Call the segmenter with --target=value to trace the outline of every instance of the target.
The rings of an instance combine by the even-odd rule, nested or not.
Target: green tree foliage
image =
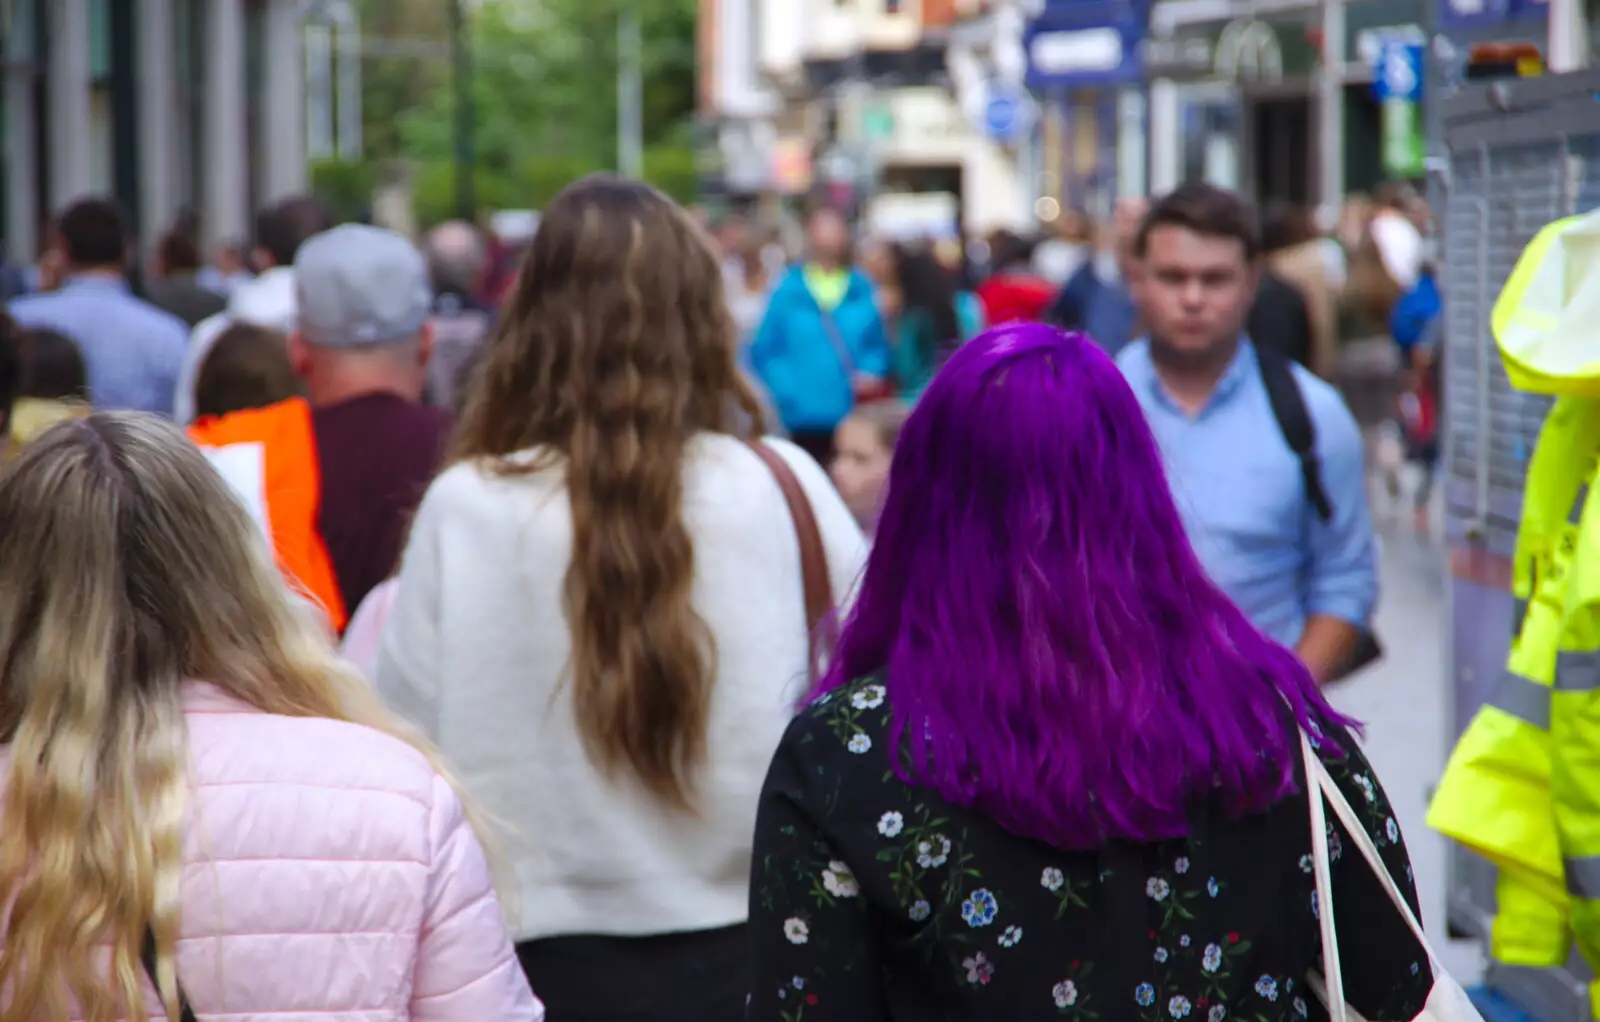
[[[689,129],[696,93],[694,0],[482,0],[469,6],[472,67],[474,185],[481,208],[542,207],[556,191],[583,173],[616,167],[617,32],[622,3],[639,14],[643,44],[645,175],[668,192],[685,199],[693,195],[694,178]],[[368,159],[402,157],[414,163],[417,213],[425,224],[453,214],[456,96],[449,60],[375,55],[364,64],[364,116]],[[449,0],[363,0],[363,35],[380,39],[423,38],[449,44]],[[360,178],[358,173],[327,171],[327,181],[343,183]]]
[[[395,40],[434,42],[443,46],[449,42],[450,0],[357,0],[362,36],[379,44],[363,60],[363,141],[368,158],[380,160],[404,156],[400,127],[401,115],[427,102],[432,95],[449,87],[450,71],[448,60],[386,53],[383,44]]]

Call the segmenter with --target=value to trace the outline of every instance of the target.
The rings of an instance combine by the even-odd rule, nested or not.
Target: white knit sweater
[[[686,457],[684,514],[695,549],[694,604],[715,637],[717,678],[711,713],[708,762],[698,779],[698,817],[661,804],[626,774],[607,780],[587,758],[576,727],[569,680],[570,632],[562,607],[562,584],[571,556],[572,523],[562,470],[498,479],[466,464],[450,468],[432,484],[418,512],[379,657],[378,686],[393,707],[425,729],[461,773],[470,793],[516,831],[509,844],[522,888],[517,940],[581,933],[640,935],[720,927],[744,920],[756,800],[772,753],[805,686],[807,644],[798,544],[787,506],[767,467],[737,439],[709,434],[695,438]],[[835,594],[847,600],[864,563],[867,543],[821,467],[796,446],[768,441],[794,467],[818,518]]]

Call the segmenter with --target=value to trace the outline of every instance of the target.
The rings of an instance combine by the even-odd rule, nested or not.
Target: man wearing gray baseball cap
[[[294,259],[299,321],[290,338],[290,354],[311,406],[321,480],[319,527],[347,608],[353,612],[367,593],[396,570],[406,528],[429,482],[437,472],[451,423],[448,413],[423,403],[432,348],[430,317],[433,298],[425,259],[410,241],[397,232],[349,223],[308,239]]]
[[[190,437],[205,450],[273,542],[280,566],[298,589],[324,609],[334,630],[341,630],[366,595],[397,570],[405,530],[441,460],[451,421],[447,412],[422,404],[432,343],[429,321],[432,298],[425,261],[415,247],[400,234],[368,226],[344,225],[313,236],[300,247],[294,262],[297,322],[288,340],[289,356],[305,393],[272,405],[203,418],[189,427]]]

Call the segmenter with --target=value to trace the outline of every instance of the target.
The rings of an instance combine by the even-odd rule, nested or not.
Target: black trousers
[[[543,1001],[552,1022],[743,1022],[747,991],[746,927],[742,924],[722,929],[642,937],[564,936],[529,941],[517,945],[517,954],[535,994]]]

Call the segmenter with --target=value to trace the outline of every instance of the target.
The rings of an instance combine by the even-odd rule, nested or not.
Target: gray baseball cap
[[[350,223],[313,236],[299,248],[293,269],[298,299],[298,331],[307,342],[321,347],[358,348],[382,345],[417,337],[429,317],[433,297],[425,258],[409,240],[395,231]]]

